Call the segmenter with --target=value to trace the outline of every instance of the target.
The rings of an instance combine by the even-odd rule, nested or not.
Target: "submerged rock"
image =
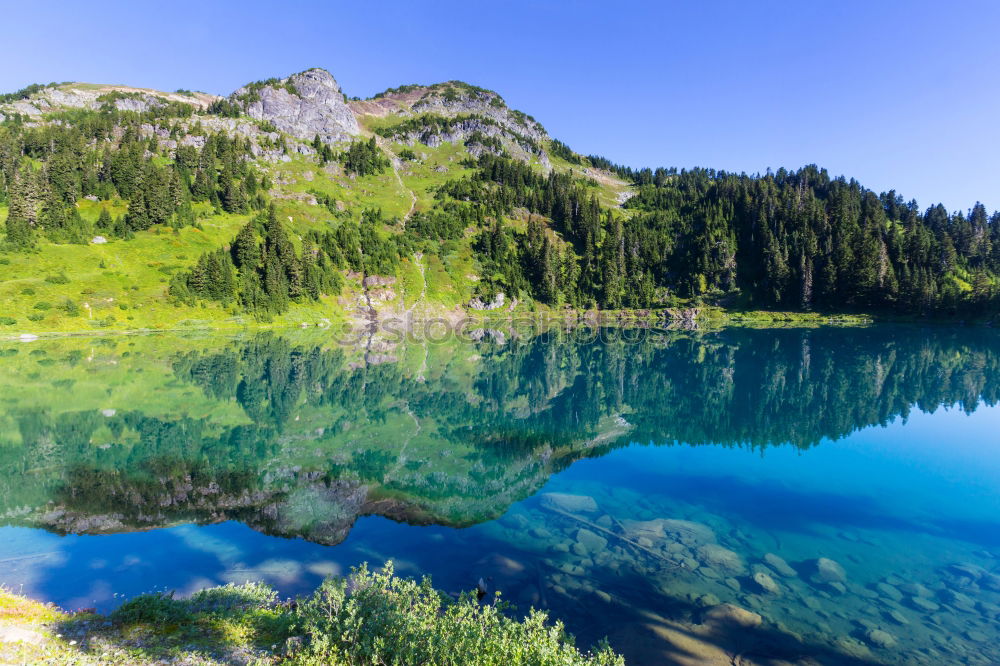
[[[898,624],[903,625],[909,625],[910,623],[909,619],[902,613],[900,611],[893,609],[888,612],[887,615],[888,617]]]
[[[919,583],[905,583],[899,586],[899,589],[906,594],[916,597],[920,597],[929,598],[933,596],[933,592],[925,586]]]
[[[696,603],[703,607],[710,607],[719,605],[721,602],[719,598],[713,594],[707,593],[697,598]]]
[[[887,598],[893,601],[898,602],[903,599],[903,594],[894,587],[887,583],[881,582],[875,585],[875,589],[882,597]]]
[[[624,520],[622,524],[627,536],[634,540],[646,539],[651,543],[661,540],[665,537],[665,532],[662,525],[662,520],[650,520],[646,521],[628,520]]]
[[[975,601],[968,596],[959,592],[952,590],[946,590],[942,592],[941,597],[946,603],[959,610],[966,612],[975,612]]]
[[[828,558],[822,557],[815,560],[815,570],[814,579],[823,583],[846,583],[847,579],[846,573],[843,567],[835,561]]]
[[[980,587],[997,592],[1000,592],[1000,575],[988,572],[983,574],[979,581]]]
[[[596,553],[602,551],[606,548],[608,543],[607,539],[592,531],[582,527],[576,534],[576,542],[583,549],[585,553]]]
[[[881,629],[871,629],[866,633],[866,637],[869,643],[877,647],[885,649],[895,647],[897,642],[893,635]]]
[[[766,593],[774,595],[779,595],[783,592],[779,586],[768,574],[761,572],[753,574],[753,581]]]
[[[980,566],[970,563],[961,562],[952,564],[947,567],[947,572],[955,576],[964,577],[971,579],[976,580],[988,572]]]
[[[707,610],[703,617],[703,624],[722,625],[726,625],[747,628],[753,628],[759,626],[762,622],[762,617],[758,614],[729,603],[724,603],[712,607]]]
[[[716,544],[706,544],[698,548],[697,552],[702,561],[714,568],[736,573],[742,573],[746,570],[742,559],[737,553]]]
[[[697,522],[677,519],[661,519],[659,522],[664,533],[669,536],[682,543],[689,545],[697,545],[716,542],[716,537],[714,531],[706,525]]]
[[[796,577],[797,573],[784,559],[777,555],[772,553],[768,553],[763,556],[763,561],[782,577]]]
[[[598,508],[594,499],[590,496],[559,493],[545,493],[540,496],[542,506],[551,509],[572,513],[589,513],[596,512]]]
[[[631,520],[623,520],[623,526],[629,537],[634,539],[645,538],[654,543],[667,539],[689,547],[715,542],[716,538],[712,529],[705,525],[691,521],[676,519],[654,519],[645,521]]]
[[[919,610],[930,612],[937,611],[941,606],[922,596],[914,596],[909,599],[910,604]]]

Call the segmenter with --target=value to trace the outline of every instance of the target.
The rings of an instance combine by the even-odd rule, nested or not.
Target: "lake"
[[[401,575],[430,575],[438,588],[455,593],[483,585],[519,607],[545,607],[586,645],[606,636],[630,663],[685,663],[728,655],[755,663],[810,658],[819,663],[992,664],[1000,659],[1000,333],[986,328],[880,325],[856,328],[680,330],[557,328],[528,335],[502,330],[420,338],[382,330],[342,345],[320,330],[254,334],[71,338],[0,344],[0,585],[65,607],[109,610],[131,595],[158,590],[191,591],[228,582],[266,580],[288,596],[310,592],[325,576],[391,560]]]

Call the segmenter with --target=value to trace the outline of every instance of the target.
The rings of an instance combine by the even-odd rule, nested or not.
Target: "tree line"
[[[978,202],[968,213],[948,213],[941,204],[921,211],[914,201],[906,202],[894,192],[877,194],[854,180],[833,177],[815,166],[754,176],[701,169],[677,171],[655,170],[646,183],[635,182],[636,193],[619,212],[601,207],[591,180],[551,171],[547,176],[512,158],[483,153],[475,163],[475,175],[444,184],[439,193],[454,209],[467,208],[462,221],[476,221],[480,228],[475,246],[485,274],[479,288],[487,296],[498,291],[527,295],[546,303],[609,308],[644,308],[688,302],[718,302],[759,308],[882,311],[914,313],[973,312],[996,306],[1000,295],[1000,213],[989,214]],[[514,215],[527,216],[524,232],[501,220]]]

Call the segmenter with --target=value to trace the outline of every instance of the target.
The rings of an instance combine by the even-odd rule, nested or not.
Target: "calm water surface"
[[[436,586],[451,592],[473,588],[480,578],[520,608],[545,607],[586,644],[605,635],[635,664],[697,658],[690,639],[760,663],[772,658],[815,663],[999,663],[1000,647],[1000,335],[990,330],[879,326],[864,329],[556,332],[529,338],[487,333],[478,342],[406,343],[378,335],[360,348],[336,346],[315,334],[62,340],[0,345],[0,584],[68,607],[112,608],[126,597],[160,588],[185,593],[227,581],[266,580],[288,595],[307,593],[326,575],[346,573],[354,564],[392,560],[401,574],[431,574]],[[726,602],[757,614],[761,624],[746,630],[720,621],[713,611]]]

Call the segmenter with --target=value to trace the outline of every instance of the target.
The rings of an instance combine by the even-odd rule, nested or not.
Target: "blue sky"
[[[997,45],[1000,2],[854,1],[824,2],[593,2],[465,1],[287,2],[225,1],[16,3],[0,0],[5,29],[0,32],[0,90],[11,91],[33,82],[73,80],[126,84],[171,90],[183,87],[225,94],[246,82],[319,66],[329,69],[349,95],[365,96],[404,83],[459,79],[498,90],[512,105],[534,115],[554,135],[582,153],[596,153],[632,166],[702,166],[751,172],[816,163],[834,173],[852,176],[874,190],[894,189],[924,206],[941,201],[950,209],[966,209],[980,199],[991,209],[1000,208],[1000,51]]]

